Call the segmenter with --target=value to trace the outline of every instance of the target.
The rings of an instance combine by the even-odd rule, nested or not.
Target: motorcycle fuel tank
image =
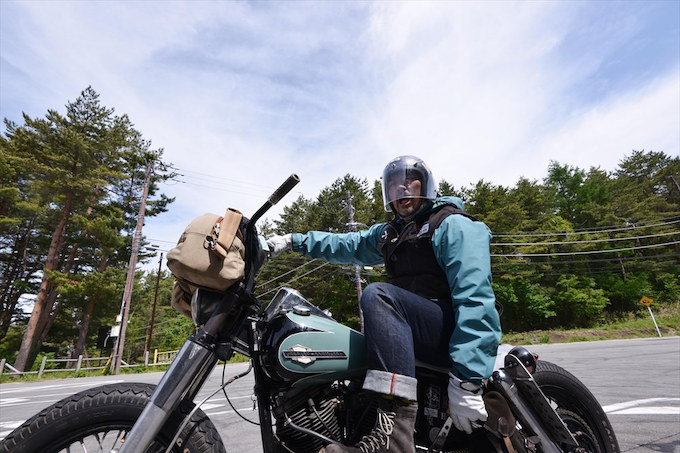
[[[262,359],[264,370],[272,379],[298,386],[321,382],[328,382],[338,379],[348,379],[362,374],[366,369],[364,336],[359,332],[337,322],[328,314],[312,304],[296,291],[289,288],[281,288],[265,311],[266,324],[261,335]]]

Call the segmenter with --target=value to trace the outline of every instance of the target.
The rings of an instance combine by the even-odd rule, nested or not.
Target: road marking
[[[209,416],[210,417],[217,415],[221,415],[236,414],[236,411],[232,410],[226,410],[224,411],[220,411],[207,413],[205,414]],[[249,414],[253,413],[253,409],[251,405],[250,407],[236,409],[242,416],[245,413]],[[254,415],[257,416],[257,414]]]
[[[672,407],[657,406],[653,407],[642,407],[627,409],[611,413],[611,414],[622,415],[676,415],[680,416],[680,407]]]
[[[222,407],[226,404],[204,403],[200,408],[204,411],[220,407]]]
[[[0,422],[0,428],[6,428],[4,429],[10,428],[12,429],[17,427],[21,425],[24,421],[8,421],[4,422]]]
[[[0,399],[0,405],[5,406],[20,404],[30,400],[27,398],[7,398],[5,399]]]
[[[11,433],[14,429],[21,425],[25,421],[8,421],[4,422],[0,422],[0,440],[1,440]]]
[[[92,382],[87,383],[80,383],[64,384],[50,385],[25,387],[21,388],[13,389],[2,389],[2,394],[25,392],[28,391],[33,392],[37,390],[50,389],[57,389],[75,387],[92,387]],[[111,380],[109,381],[102,381],[97,383],[97,385],[102,385],[125,382],[122,380]]]
[[[603,406],[603,410],[609,414],[632,415],[680,415],[680,398],[650,398],[646,399],[642,399],[629,401],[610,405]],[[668,405],[668,403],[675,403],[678,405]]]
[[[28,406],[29,405],[47,406],[55,403],[57,401],[53,398],[47,399],[39,399],[17,398],[8,399],[0,399],[0,405],[3,407],[8,407],[20,405]]]

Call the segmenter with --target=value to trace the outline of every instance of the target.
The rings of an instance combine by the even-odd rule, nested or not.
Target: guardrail
[[[48,359],[46,355],[43,357],[38,371],[29,371],[23,372],[18,370],[12,366],[4,359],[0,359],[0,378],[8,369],[8,375],[17,376],[36,374],[38,379],[41,379],[45,373],[54,372],[70,372],[77,373],[80,371],[89,371],[104,370],[108,366],[113,356],[104,357],[88,358],[81,355],[77,358],[64,358]],[[178,350],[168,351],[162,351],[154,350],[153,355],[153,361],[149,360],[150,356],[149,351],[145,351],[144,358],[144,363],[136,364],[129,364],[121,360],[121,367],[130,368],[145,366],[154,366],[169,365],[177,354]],[[47,366],[52,363],[63,364],[65,365],[55,368]],[[76,365],[69,367],[72,364]]]

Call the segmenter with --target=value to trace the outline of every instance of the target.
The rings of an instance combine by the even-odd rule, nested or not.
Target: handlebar
[[[269,198],[253,215],[247,223],[245,235],[246,254],[245,265],[245,288],[246,292],[252,295],[254,289],[255,279],[255,275],[265,259],[265,253],[260,250],[255,225],[265,212],[278,202],[287,194],[300,182],[300,178],[295,174],[291,174],[281,186],[275,190]]]
[[[270,196],[269,201],[272,205],[276,204],[288,193],[292,190],[292,188],[300,182],[300,178],[295,174],[291,174],[283,184]]]
[[[280,201],[282,198],[292,190],[294,186],[300,182],[300,178],[295,174],[291,174],[281,186],[275,190],[269,198],[250,219],[250,224],[253,228],[254,225],[265,212]]]

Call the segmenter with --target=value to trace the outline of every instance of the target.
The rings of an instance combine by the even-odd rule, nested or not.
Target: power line
[[[249,182],[226,177],[222,176],[218,176],[187,169],[182,169],[175,167],[169,167],[180,172],[180,176],[204,180],[206,178],[212,179],[218,181],[226,181],[230,183],[233,183],[244,186],[251,186],[258,190],[266,191],[270,193],[277,188],[275,187],[266,185],[256,184]],[[198,176],[192,176],[191,174],[200,175]],[[183,173],[190,173],[188,175]]]
[[[317,259],[313,259],[311,260],[306,262],[301,265],[294,268],[266,282],[260,284],[256,286],[256,289],[258,289],[276,281],[287,275],[292,273],[308,265],[317,261],[320,261]]]
[[[660,226],[665,226],[677,223],[680,223],[680,219],[676,216],[663,219],[655,220],[653,221],[676,219],[671,221],[655,224],[647,225],[643,223],[632,225],[612,228],[606,227],[596,227],[599,228],[606,228],[604,229],[596,229],[592,228],[569,231],[560,231],[537,233],[526,232],[509,234],[510,233],[493,233],[494,237],[531,237],[554,236],[574,234],[595,234],[611,232],[624,231],[645,228],[650,228]]]
[[[240,194],[250,196],[263,196],[261,194],[270,195],[277,187],[255,184],[240,180],[207,174],[190,170],[182,169],[170,167],[184,173],[178,173],[182,178],[176,179],[175,182],[224,192]],[[201,176],[194,176],[186,173],[193,173]],[[222,184],[221,181],[227,182],[229,184]],[[208,184],[205,182],[218,184],[220,185]],[[297,193],[302,194],[299,190]]]
[[[305,273],[295,277],[285,283],[265,292],[258,296],[261,297],[266,295],[279,289],[284,286],[286,286],[293,282],[298,280],[324,267],[332,264],[328,262],[323,262],[322,264],[309,271]]]
[[[657,244],[642,246],[605,250],[586,251],[566,252],[540,253],[533,253],[525,254],[521,253],[509,254],[491,254],[491,256],[502,257],[537,257],[556,256],[579,255],[589,254],[608,253],[644,249],[679,244],[680,240],[672,242]]]
[[[179,183],[218,191],[243,195],[254,197],[256,196],[261,197],[262,193],[267,192],[263,190],[259,190],[260,193],[253,193],[245,192],[237,190],[223,186],[215,186],[179,180]]]
[[[506,266],[529,265],[546,265],[546,266],[570,264],[582,264],[625,261],[646,260],[652,260],[662,258],[680,258],[680,254],[663,254],[665,255],[643,256],[623,257],[579,260],[557,261],[538,261],[534,260],[526,261],[497,262],[492,264],[492,266]]]
[[[652,235],[636,236],[632,237],[608,238],[576,241],[566,241],[544,242],[513,243],[512,242],[502,243],[491,243],[490,246],[509,246],[507,245],[520,246],[545,245],[580,244],[602,242],[609,242],[644,239],[658,237],[680,234],[680,230]]]
[[[330,275],[332,275],[336,273],[336,269],[331,269],[325,273],[324,274],[309,281],[306,284],[296,287],[297,290],[302,291],[302,290],[311,286],[314,285],[320,281],[324,280]]]

